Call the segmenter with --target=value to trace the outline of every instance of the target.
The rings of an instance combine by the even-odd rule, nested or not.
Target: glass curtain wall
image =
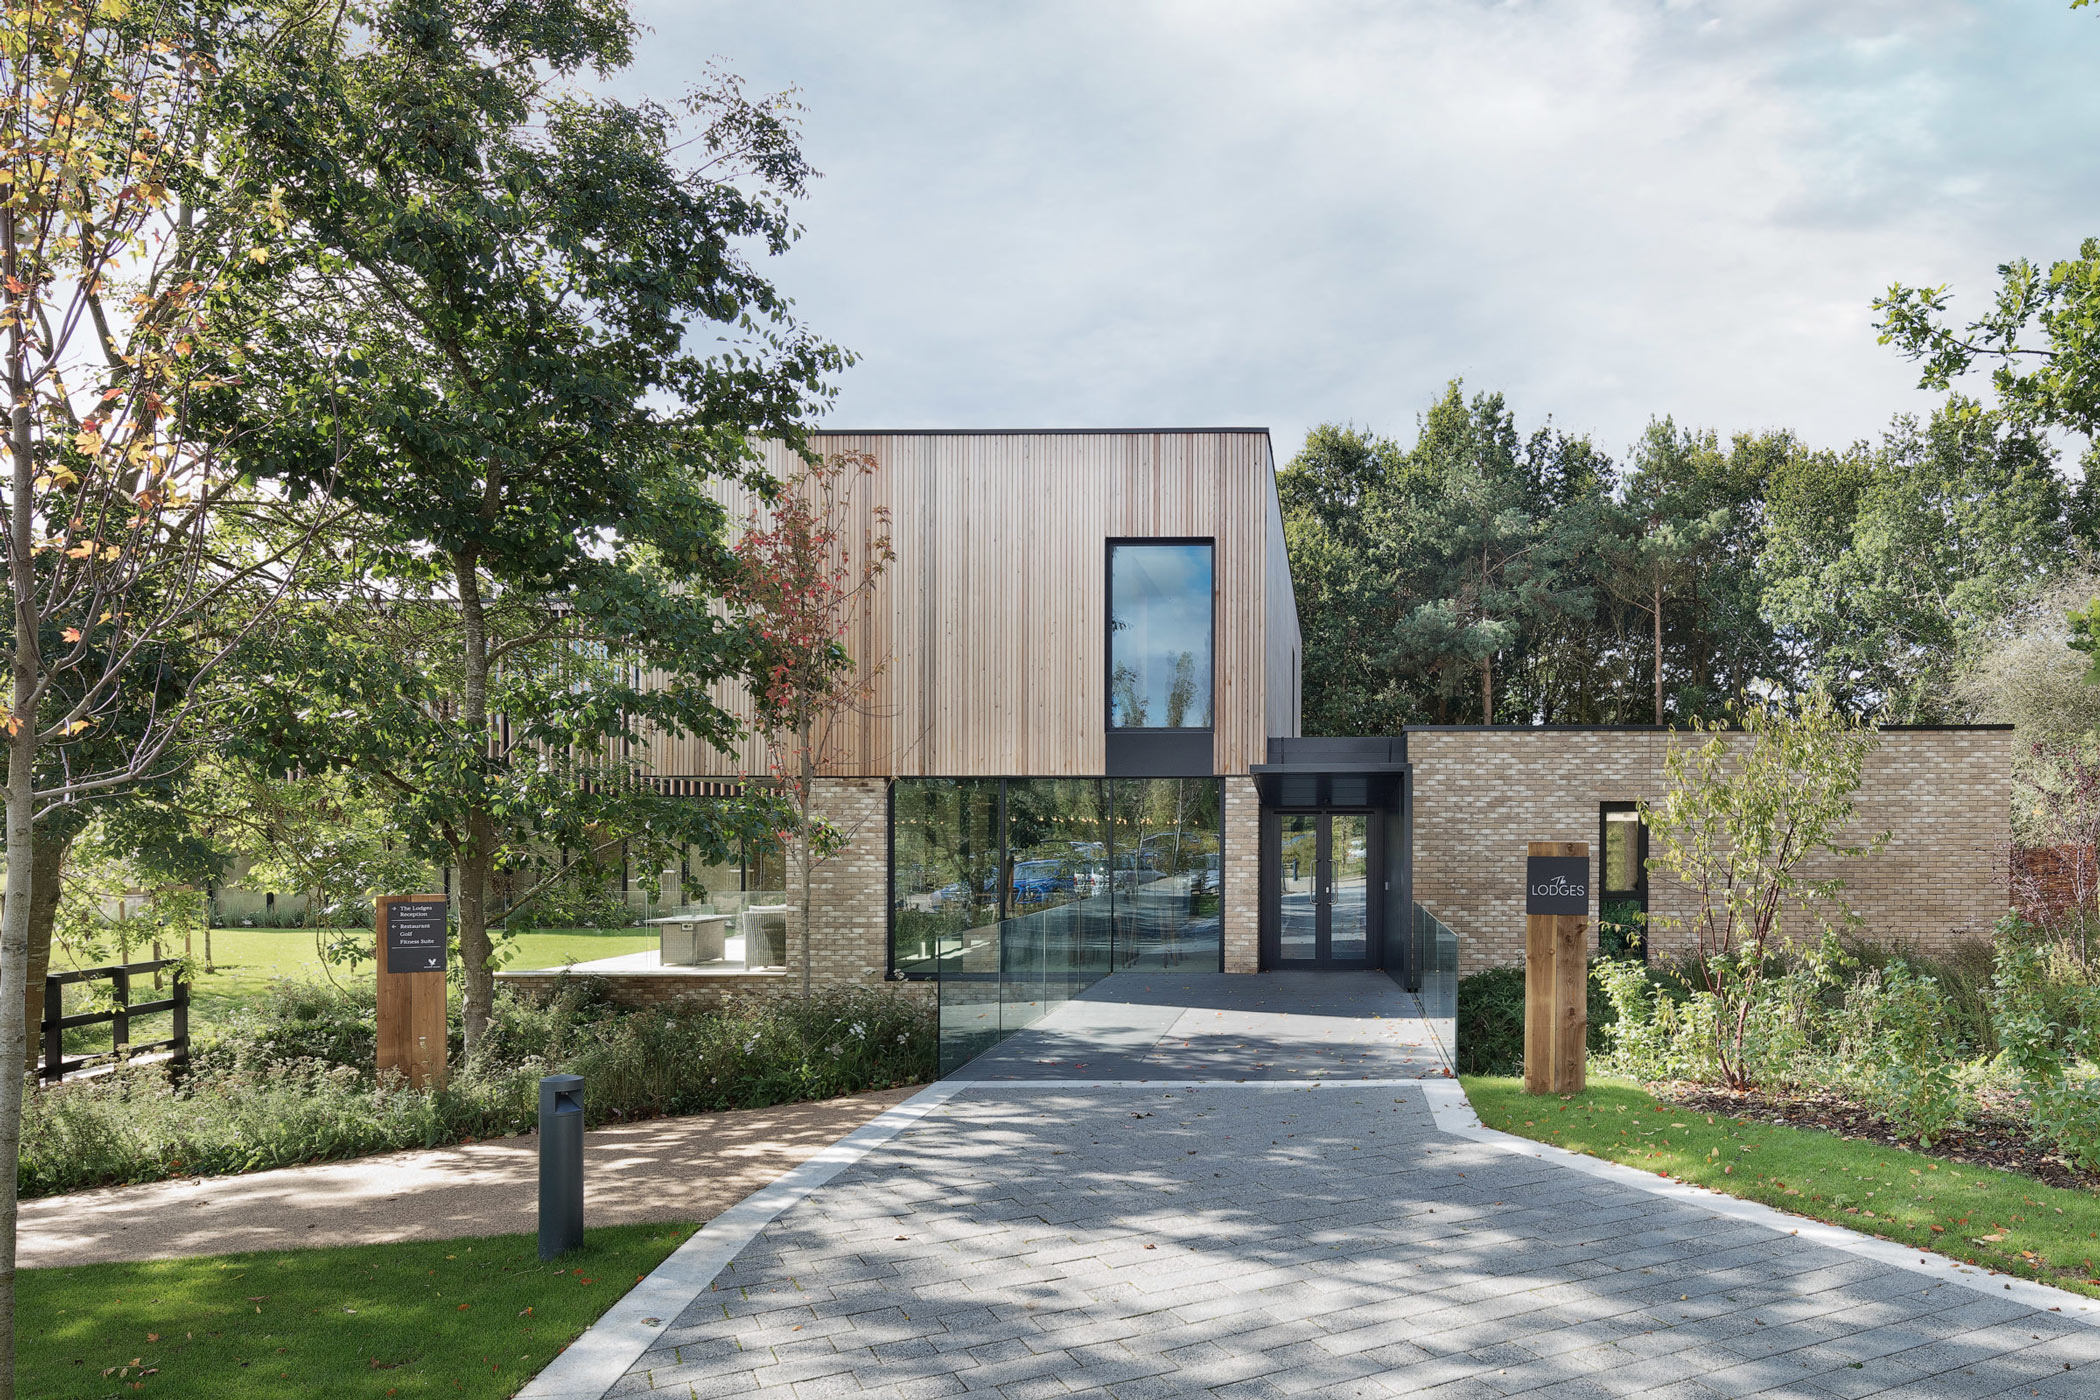
[[[899,976],[940,981],[942,1070],[944,1074],[1120,967],[1175,967],[1211,972],[1221,968],[1222,783],[1213,779],[904,779],[892,784],[892,966]]]
[[[1221,783],[1214,779],[1119,779],[1108,782],[1112,817],[1113,868],[1110,883],[1115,895],[1115,967],[1180,967],[1203,971],[1221,970]]]
[[[929,976],[943,955],[963,962],[984,963],[992,936],[978,932],[996,925],[1000,917],[999,780],[967,780],[922,780],[897,784],[893,795],[892,904],[893,967],[906,978]]]

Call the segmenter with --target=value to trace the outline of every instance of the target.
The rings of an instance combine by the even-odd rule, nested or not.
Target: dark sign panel
[[[447,965],[448,902],[442,898],[391,901],[384,905],[383,935],[387,972],[408,973],[445,970]]]
[[[1527,857],[1526,890],[1526,915],[1587,915],[1589,910],[1590,863],[1588,857],[1534,857]]]

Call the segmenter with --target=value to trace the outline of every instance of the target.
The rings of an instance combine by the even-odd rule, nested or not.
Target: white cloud
[[[1894,279],[1957,283],[1976,305],[2004,256],[2061,256],[2099,227],[2100,17],[2045,0],[2014,6],[1912,0],[1517,3],[775,4],[660,5],[629,88],[669,96],[714,53],[759,85],[800,84],[810,104],[806,148],[826,174],[804,212],[809,237],[774,270],[811,324],[864,356],[845,379],[834,422],[878,426],[1270,424],[1286,456],[1311,422],[1342,418],[1401,435],[1448,376],[1504,391],[1527,424],[1547,414],[1619,451],[1652,413],[1727,429],[1783,424],[1833,444],[1875,432],[1893,410],[1924,407],[1907,365],[1874,342],[1868,300]]]

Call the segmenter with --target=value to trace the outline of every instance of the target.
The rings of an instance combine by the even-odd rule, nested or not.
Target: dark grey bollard
[[[553,1074],[539,1080],[539,1258],[549,1260],[581,1245],[583,1237],[583,1077],[571,1074]]]

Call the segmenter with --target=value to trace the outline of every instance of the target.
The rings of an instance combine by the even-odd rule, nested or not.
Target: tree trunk
[[[815,855],[810,826],[810,814],[813,797],[814,762],[809,724],[805,721],[798,734],[800,758],[801,874],[803,997],[805,1002],[811,998],[813,987],[811,894],[813,885],[812,876]]]
[[[1659,728],[1664,722],[1663,639],[1663,617],[1662,576],[1659,568],[1654,575],[1652,596],[1654,703],[1654,722]]]
[[[40,623],[33,558],[36,460],[32,442],[31,393],[27,382],[23,300],[15,300],[8,330],[10,489],[8,584],[12,630],[10,711],[4,801],[7,863],[4,902],[0,904],[0,1065],[21,1065],[26,1046],[24,985],[28,974],[29,930],[34,898],[34,770],[38,747],[36,715],[41,665],[38,652]],[[0,1241],[0,1400],[15,1397],[15,1296],[20,1148],[25,1075],[0,1072]],[[10,285],[20,285],[16,220],[0,217],[0,270]]]
[[[44,978],[48,975],[56,913],[62,891],[61,881],[64,861],[73,838],[56,834],[47,827],[33,831],[27,973],[23,985],[25,1021],[25,1066],[33,1071],[36,1066],[40,1050],[38,1033],[44,1006]]]
[[[494,855],[494,823],[485,787],[470,804],[463,841],[457,855],[459,878],[457,901],[463,981],[462,1025],[465,1055],[472,1057],[492,1014],[493,991],[492,948],[486,924],[487,902]],[[486,615],[479,587],[476,551],[469,549],[455,554],[454,565],[464,636],[461,730],[476,747],[476,765],[487,764],[487,691],[489,672]]]
[[[1483,708],[1483,724],[1492,725],[1494,721],[1493,702],[1492,657],[1482,659],[1481,668],[1481,696]]]

